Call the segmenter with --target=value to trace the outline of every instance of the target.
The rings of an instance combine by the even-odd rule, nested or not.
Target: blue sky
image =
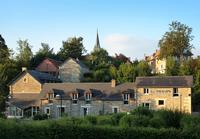
[[[145,54],[149,55],[159,47],[157,45],[159,40],[168,29],[168,24],[175,20],[179,21],[193,28],[193,34],[195,37],[192,43],[196,49],[192,51],[196,55],[200,55],[200,0],[120,0],[0,0],[1,7],[0,28],[0,33],[5,39],[8,46],[14,50],[17,48],[17,40],[22,39],[28,39],[32,47],[33,52],[38,50],[41,42],[46,42],[57,52],[62,45],[62,41],[74,36],[82,36],[84,39],[84,45],[89,52],[92,50],[95,43],[97,27],[98,28],[101,46],[107,50],[112,56],[115,53],[122,53],[134,59],[136,58],[140,59],[144,57]]]

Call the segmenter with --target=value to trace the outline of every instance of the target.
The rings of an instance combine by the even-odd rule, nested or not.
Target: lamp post
[[[60,117],[62,117],[62,95],[57,94],[56,97],[56,99],[60,100]]]

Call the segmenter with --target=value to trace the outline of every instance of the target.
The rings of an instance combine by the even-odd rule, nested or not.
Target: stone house
[[[69,58],[63,62],[59,67],[59,78],[60,78],[62,82],[81,82],[84,78],[84,74],[89,73],[89,69],[80,61],[77,59],[71,58]]]
[[[49,74],[33,70],[27,70],[23,68],[23,71],[19,74],[8,84],[10,89],[9,100],[8,104],[9,106],[7,112],[8,117],[13,117],[18,118],[28,116],[26,117],[32,116],[37,113],[39,112],[40,102],[40,93],[42,89],[42,87],[44,83],[55,82],[60,82],[60,80]]]
[[[165,74],[166,68],[166,60],[165,58],[161,59],[159,58],[160,54],[160,50],[156,50],[156,52],[149,56],[145,56],[145,61],[147,61],[151,69],[152,74]]]
[[[115,80],[113,80],[109,83],[43,83],[41,88],[39,88],[37,92],[34,93],[38,95],[35,98],[29,93],[22,93],[23,91],[19,94],[27,94],[27,98],[18,96],[18,100],[13,97],[10,101],[11,105],[17,106],[23,110],[25,108],[35,106],[35,104],[22,102],[31,98],[34,99],[30,102],[37,102],[37,107],[39,107],[40,113],[46,114],[53,118],[57,118],[64,114],[71,116],[75,116],[96,115],[113,113],[124,112],[128,112],[139,106],[147,107],[154,110],[163,109],[179,110],[184,112],[191,113],[191,88],[193,85],[193,76],[154,76],[152,77],[137,77],[136,82],[128,83],[116,84]],[[11,91],[11,94],[18,94],[15,92]],[[29,82],[31,86],[34,83]],[[32,112],[33,114],[35,110],[33,108]],[[30,92],[31,92],[32,87],[30,87]],[[12,89],[12,85],[10,88]]]
[[[58,61],[50,58],[46,58],[34,69],[41,72],[48,73],[56,77],[60,76],[59,75],[59,65],[63,64],[62,63],[62,61]]]
[[[167,76],[161,77],[155,76],[153,77],[137,77],[135,83],[125,83],[116,85],[114,80],[110,83],[78,83],[48,84],[50,83],[45,84],[41,92],[42,100],[42,107],[43,113],[48,113],[51,117],[56,118],[65,113],[70,116],[74,116],[95,115],[112,113],[123,112],[128,112],[139,106],[147,107],[155,110],[162,109],[166,109],[177,110],[188,113],[191,113],[191,88],[193,84],[193,80],[192,76]]]

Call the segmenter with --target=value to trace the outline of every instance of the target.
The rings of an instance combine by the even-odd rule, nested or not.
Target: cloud
[[[145,38],[138,37],[125,35],[123,34],[113,34],[106,36],[104,40],[105,46],[106,46],[106,50],[112,55],[113,55],[116,53],[122,53],[129,57],[131,57],[132,60],[137,58],[138,59],[142,59],[144,58],[144,54],[149,55],[153,53],[157,48],[157,41]]]

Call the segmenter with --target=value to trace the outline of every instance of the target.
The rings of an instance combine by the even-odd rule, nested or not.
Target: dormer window
[[[130,95],[128,93],[124,93],[123,96],[124,105],[125,104],[129,104],[129,99]]]
[[[86,104],[90,104],[91,102],[92,94],[91,93],[87,93],[86,92],[85,97]]]
[[[72,96],[72,102],[73,104],[77,104],[78,100],[78,93],[73,93]]]

